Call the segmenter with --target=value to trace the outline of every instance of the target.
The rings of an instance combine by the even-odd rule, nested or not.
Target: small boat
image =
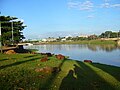
[[[30,43],[25,43],[26,46],[32,46],[34,44]]]

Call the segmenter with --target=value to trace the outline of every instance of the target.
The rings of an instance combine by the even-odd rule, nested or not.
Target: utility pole
[[[12,39],[11,37],[12,41],[12,45],[14,45],[14,22],[19,21],[21,20],[17,19],[16,20],[12,20],[10,21],[11,23],[12,32],[11,30],[12,35]]]
[[[0,50],[2,54],[2,44],[1,33],[1,15],[0,17]],[[1,11],[0,13],[1,14]]]
[[[12,32],[12,46],[14,44],[14,40],[13,29],[13,21],[11,22]]]

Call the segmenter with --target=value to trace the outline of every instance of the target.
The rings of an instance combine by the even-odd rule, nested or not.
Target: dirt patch
[[[6,54],[15,54],[17,53],[13,50],[9,50],[4,53]]]
[[[47,67],[40,68],[36,68],[35,71],[37,72],[50,73],[57,73],[62,70],[58,67],[53,67],[45,66]]]

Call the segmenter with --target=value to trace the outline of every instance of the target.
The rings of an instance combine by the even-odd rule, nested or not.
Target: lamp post
[[[12,36],[11,40],[12,38],[12,45],[14,45],[14,30],[13,32],[14,28],[14,23],[15,21],[19,21],[19,19],[15,19],[17,20],[12,20],[10,21],[11,23],[12,32],[11,30]]]
[[[0,50],[2,54],[2,44],[1,33],[1,15],[0,17]],[[0,13],[1,14],[1,11]]]
[[[0,50],[2,54],[2,45],[1,34],[1,19],[0,22]]]
[[[11,22],[12,32],[12,46],[14,44],[14,40],[13,29],[13,21]]]

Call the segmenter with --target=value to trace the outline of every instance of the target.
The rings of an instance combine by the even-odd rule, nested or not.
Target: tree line
[[[68,37],[65,39],[69,41],[70,40],[74,41],[85,40],[93,40],[103,38],[120,38],[120,29],[119,32],[105,31],[106,32],[99,34],[101,35],[94,35],[96,34],[90,35],[87,37],[82,37],[78,36],[74,37]],[[63,39],[64,38],[66,37],[59,37],[58,39],[59,41]]]

